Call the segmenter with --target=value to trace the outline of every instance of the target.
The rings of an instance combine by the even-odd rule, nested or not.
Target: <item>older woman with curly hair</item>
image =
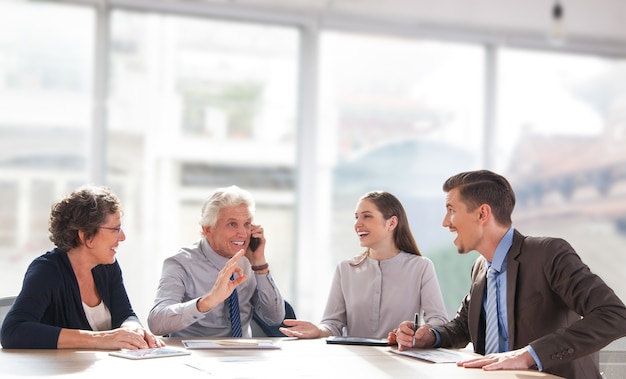
[[[82,186],[52,206],[49,223],[50,239],[57,247],[32,261],[25,274],[22,289],[2,325],[1,342],[4,348],[52,349],[57,348],[138,349],[164,346],[164,342],[142,326],[132,308],[124,286],[120,267],[115,258],[117,247],[126,237],[121,227],[122,207],[118,198],[106,187]]]

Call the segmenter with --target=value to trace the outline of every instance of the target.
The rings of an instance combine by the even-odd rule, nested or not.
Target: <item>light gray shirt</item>
[[[432,325],[438,325],[446,323],[448,319],[446,310],[433,263],[427,257],[401,252],[396,256],[390,259],[379,261],[368,257],[363,263],[357,266],[350,265],[350,261],[355,262],[355,258],[342,261],[337,265],[323,317],[320,324],[330,330],[333,335],[344,335],[356,337],[386,338],[389,332],[398,327],[401,322],[413,319],[415,313],[419,313],[424,321]]]
[[[204,314],[198,310],[196,304],[199,298],[210,292],[217,278],[219,272],[225,265],[229,258],[218,255],[211,247],[205,237],[201,239],[189,247],[183,248],[176,254],[165,259],[154,305],[148,316],[148,324],[151,331],[158,335],[168,334],[173,337],[231,337],[231,329],[227,301],[223,302]],[[269,325],[279,325],[285,317],[284,299],[270,274],[254,274],[248,259],[242,258],[237,262],[248,279],[237,287],[242,329],[242,337],[247,338],[251,337],[251,329],[250,325],[254,308]]]

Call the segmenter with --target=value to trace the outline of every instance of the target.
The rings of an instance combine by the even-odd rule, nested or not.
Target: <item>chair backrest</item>
[[[252,335],[260,337],[262,336],[271,337],[286,337],[283,333],[279,331],[280,327],[284,326],[283,322],[279,325],[269,325],[263,321],[261,317],[255,312],[253,313],[252,328]],[[295,311],[289,302],[285,301],[285,319],[296,319]]]
[[[6,315],[9,311],[13,304],[16,298],[16,296],[7,296],[9,297],[4,297],[0,298],[0,328],[2,324]]]

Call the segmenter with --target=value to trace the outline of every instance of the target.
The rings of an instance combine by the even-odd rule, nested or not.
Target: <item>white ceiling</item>
[[[315,13],[321,17],[341,16],[360,17],[388,22],[396,22],[404,24],[436,24],[471,28],[541,32],[550,25],[552,9],[556,0],[229,0],[216,2],[241,5],[245,5],[297,12]],[[626,40],[626,0],[560,0],[564,13],[563,21],[565,28],[575,35],[602,38]]]
[[[518,38],[545,36],[552,24],[552,9],[556,0],[179,0],[183,3],[225,8],[312,18],[316,19],[321,26],[346,27],[352,24],[369,25],[375,30],[379,28],[404,30],[422,33],[435,30],[440,34],[448,33],[457,36],[472,38],[503,40]],[[588,45],[599,44],[611,45],[614,52],[616,48],[622,51],[622,56],[626,56],[626,0],[560,0],[563,11],[562,25],[567,39],[571,41],[581,41]]]

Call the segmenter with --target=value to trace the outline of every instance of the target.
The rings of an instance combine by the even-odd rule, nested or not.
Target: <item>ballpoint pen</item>
[[[415,334],[418,328],[419,320],[419,313],[416,312],[414,315],[413,328],[414,333],[412,341],[412,345],[415,346]]]

